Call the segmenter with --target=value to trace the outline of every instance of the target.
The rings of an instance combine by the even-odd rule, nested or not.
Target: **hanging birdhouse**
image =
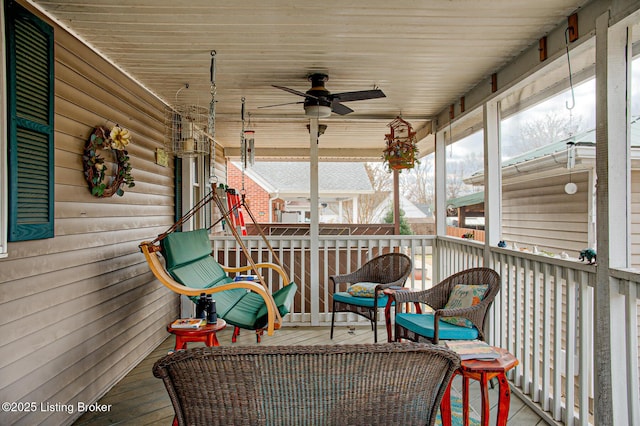
[[[416,162],[416,156],[418,152],[416,138],[416,134],[413,130],[411,124],[398,117],[388,124],[390,128],[390,133],[385,135],[386,141],[386,148],[383,153],[383,159],[387,166],[388,170],[395,170],[410,169],[414,167]]]
[[[174,108],[168,107],[165,115],[167,138],[167,147],[168,151],[181,158],[186,157],[192,157],[209,154],[209,146],[211,138],[208,133],[207,123],[208,119],[207,109],[201,106],[195,105],[176,105]]]

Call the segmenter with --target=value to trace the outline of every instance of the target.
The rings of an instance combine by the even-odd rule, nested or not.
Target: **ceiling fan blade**
[[[304,93],[297,90],[282,86],[273,85],[271,86],[288,92],[293,94],[307,98],[308,97],[310,98],[317,99],[315,96]]]
[[[260,106],[256,107],[259,109],[264,108],[268,108],[282,106],[296,104],[301,104],[305,102],[303,101],[299,101],[295,102],[289,102],[285,103],[262,106]]]
[[[350,108],[340,103],[338,100],[334,99],[331,106],[332,107],[332,111],[340,115],[345,115],[350,113],[354,111]]]
[[[379,89],[370,90],[347,92],[339,93],[330,95],[332,98],[336,99],[340,102],[354,101],[372,99],[381,98],[387,96]]]

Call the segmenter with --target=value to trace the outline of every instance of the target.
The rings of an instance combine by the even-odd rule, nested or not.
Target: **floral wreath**
[[[128,154],[125,148],[130,143],[131,139],[129,131],[117,125],[110,130],[106,127],[102,126],[95,127],[90,136],[85,146],[83,156],[84,175],[89,185],[89,189],[94,196],[102,198],[106,197],[110,197],[116,194],[121,196],[125,193],[121,187],[124,184],[130,188],[135,186],[134,180],[131,174],[131,167]],[[105,174],[107,167],[105,163],[105,159],[98,154],[99,149],[111,149],[115,155],[115,159],[117,164],[117,169],[114,175],[109,177],[105,183]]]

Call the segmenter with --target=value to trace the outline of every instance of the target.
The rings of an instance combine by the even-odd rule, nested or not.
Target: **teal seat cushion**
[[[161,240],[161,252],[166,262],[166,268],[170,273],[176,266],[184,265],[205,257],[210,256],[212,249],[207,230],[205,229],[200,229],[195,231],[177,232],[171,233]]]
[[[358,306],[374,308],[374,297],[359,297],[353,296],[347,292],[337,292],[332,295],[335,302],[340,302]],[[378,300],[377,304],[378,308],[384,307],[387,303],[388,299],[388,295],[379,295],[377,299]]]
[[[233,281],[225,272],[221,266],[210,256],[196,260],[190,263],[183,264],[173,268],[170,272],[174,279],[184,285],[195,288],[208,288],[218,284],[222,284],[229,283]]]
[[[241,288],[239,289],[227,290],[212,294],[212,298],[216,303],[216,311],[218,316],[224,319],[240,300],[247,294],[247,290]],[[198,297],[191,297],[191,300],[196,304]]]
[[[397,324],[424,337],[430,338],[434,338],[434,314],[398,313],[395,318]],[[479,335],[478,330],[474,327],[470,328],[458,326],[439,320],[439,339],[444,340],[470,340],[477,339]]]
[[[222,315],[219,314],[227,323],[241,328],[250,329],[261,328],[256,326],[257,316],[259,310],[264,304],[264,299],[256,293],[245,291],[243,296],[226,314]]]
[[[283,318],[287,314],[291,312],[294,300],[298,287],[295,282],[291,282],[291,283],[276,291],[272,296],[280,314]],[[266,325],[268,318],[268,311],[266,305],[263,305],[257,315],[258,317],[258,323],[264,323],[260,327]]]
[[[235,326],[250,329],[256,329],[265,327],[268,322],[268,311],[263,299],[259,294],[251,292],[246,292],[242,298],[224,317],[225,321]],[[297,284],[292,283],[271,294],[281,316],[285,315],[291,311],[293,302],[297,288]]]

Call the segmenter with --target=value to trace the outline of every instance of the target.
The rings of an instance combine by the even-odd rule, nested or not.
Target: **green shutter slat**
[[[35,223],[47,223],[49,216],[49,208],[48,195],[50,191],[49,173],[48,166],[49,161],[48,157],[49,147],[48,135],[25,129],[18,129],[17,134],[18,138],[17,155],[17,178],[18,182],[17,201],[17,215],[16,224]]]
[[[32,21],[23,19],[16,21],[16,59],[15,63],[16,69],[16,112],[19,117],[35,121],[42,124],[49,124],[49,111],[51,107],[49,103],[50,96],[49,80],[50,70],[49,58],[50,52],[48,52],[49,40]]]

